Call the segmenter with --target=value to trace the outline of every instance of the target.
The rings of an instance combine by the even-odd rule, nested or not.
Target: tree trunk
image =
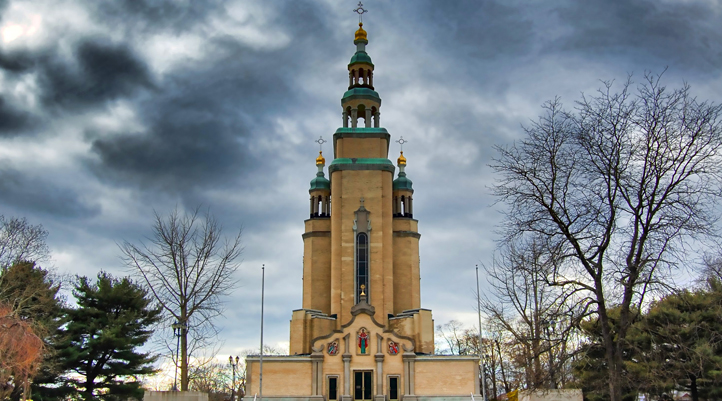
[[[621,386],[622,370],[622,362],[621,355],[614,340],[614,338],[604,302],[604,297],[598,293],[596,298],[599,300],[598,309],[599,321],[602,334],[602,340],[605,350],[605,356],[608,366],[609,391],[610,401],[622,401],[622,391]],[[602,288],[601,280],[597,279],[596,288],[600,293]]]
[[[697,385],[697,380],[696,376],[692,375],[690,375],[690,382],[691,380],[690,386],[692,401],[699,401],[699,395]]]
[[[181,372],[181,391],[188,391],[189,382],[188,377],[188,343],[187,339],[188,331],[186,327],[182,328],[181,343],[181,364],[180,368]]]

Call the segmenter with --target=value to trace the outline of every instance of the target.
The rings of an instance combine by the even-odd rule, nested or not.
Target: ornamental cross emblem
[[[322,151],[322,148],[323,144],[328,142],[321,137],[323,136],[320,136],[319,139],[314,141],[314,142],[319,144],[319,151]]]
[[[363,14],[368,12],[368,10],[364,9],[361,1],[359,1],[357,8],[353,10],[352,11],[358,14],[359,14],[359,22],[362,22],[362,16]]]
[[[408,141],[403,138],[403,136],[401,136],[399,140],[395,141],[396,142],[400,144],[400,149],[403,153],[403,144],[407,143]]]

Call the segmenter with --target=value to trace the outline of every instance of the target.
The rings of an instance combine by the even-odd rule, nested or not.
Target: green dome
[[[352,57],[349,64],[350,65],[357,63],[367,63],[373,65],[372,61],[369,55],[364,51],[357,51]]]
[[[324,173],[322,172],[318,172],[316,178],[312,179],[310,183],[310,187],[309,191],[319,189],[331,190],[331,185],[329,180],[325,178]]]
[[[412,183],[412,181],[406,177],[406,173],[404,172],[399,172],[399,176],[393,182],[393,190],[409,190],[413,192]]]
[[[357,99],[372,100],[380,103],[381,101],[379,94],[375,91],[369,88],[365,88],[355,87],[345,92],[341,100],[343,105],[345,101],[353,99]]]

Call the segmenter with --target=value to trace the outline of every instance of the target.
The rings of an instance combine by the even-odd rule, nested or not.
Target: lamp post
[[[479,334],[479,339],[478,337],[479,345],[479,362],[481,373],[481,387],[483,399],[484,401],[488,401],[486,390],[486,380],[485,365],[485,361],[483,357],[484,353],[483,340],[483,335],[481,317],[481,311],[480,294],[479,285],[478,264],[476,268],[477,301],[478,314]]]
[[[176,336],[177,340],[176,356],[174,382],[173,391],[178,391],[177,384],[178,363],[180,358],[179,349],[180,339],[186,327],[185,323],[177,322],[171,326],[173,330],[174,336]]]
[[[556,320],[546,321],[546,319],[543,323],[547,336],[548,343],[549,361],[550,385],[550,389],[556,389],[556,384],[554,372],[554,362],[553,353],[552,336],[554,333],[556,325]]]
[[[239,362],[239,358],[237,355],[235,358],[235,364],[233,357],[229,355],[229,362],[232,368],[232,373],[233,371],[232,378],[233,376],[232,383],[232,388],[231,401],[235,401],[235,397],[236,381],[235,382],[236,374],[236,370],[238,366]]]

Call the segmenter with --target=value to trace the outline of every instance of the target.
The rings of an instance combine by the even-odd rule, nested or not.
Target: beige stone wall
[[[328,396],[328,376],[337,376],[339,381],[339,394],[343,394],[346,377],[344,371],[343,354],[347,352],[352,356],[349,365],[349,383],[350,391],[353,392],[353,376],[355,371],[373,371],[374,388],[375,390],[379,380],[378,373],[377,355],[383,355],[381,371],[382,392],[386,395],[388,384],[388,375],[399,376],[399,390],[403,395],[404,383],[404,364],[403,360],[404,348],[411,349],[413,343],[409,340],[401,338],[377,326],[367,314],[359,314],[352,323],[341,331],[330,337],[317,340],[314,345],[317,349],[323,347],[323,384],[322,392],[323,396]],[[370,335],[370,349],[368,355],[362,355],[357,352],[356,335],[362,327],[367,329]],[[338,341],[340,349],[337,355],[327,355],[327,345],[333,341]],[[388,352],[388,343],[389,339],[399,343],[399,354],[391,356]]]
[[[390,328],[400,335],[412,337],[416,344],[415,351],[420,353],[429,354],[434,354],[434,323],[430,310],[420,309],[413,312],[410,317],[398,318],[389,320]]]
[[[384,138],[358,138],[346,137],[344,138],[339,138],[336,142],[336,157],[341,158],[387,158],[388,141]]]
[[[304,236],[303,282],[303,308],[319,310],[329,315],[331,308],[331,235],[330,231],[331,225],[329,218],[318,218],[306,220],[306,232]]]
[[[311,359],[307,357],[284,357],[264,356],[263,365],[263,395],[271,397],[274,396],[308,396],[312,394],[312,366]],[[251,397],[259,392],[259,374],[260,370],[258,357],[250,357],[246,359],[247,367],[247,374],[250,379],[247,382],[246,395]]]
[[[393,257],[393,267],[394,301],[393,314],[398,314],[405,310],[420,308],[420,281],[419,258],[419,238],[412,235],[409,233],[417,233],[418,221],[406,218],[393,218],[393,248],[394,252]]]
[[[442,396],[457,396],[461,395],[468,396],[472,393],[477,394],[476,385],[476,375],[478,364],[478,359],[473,357],[449,357],[435,356],[433,357],[418,357],[415,362],[415,394],[419,396],[429,396],[433,395]]]
[[[292,319],[290,325],[290,344],[289,351],[290,355],[307,354],[311,354],[311,340],[318,337],[325,335],[333,331],[336,326],[336,320],[328,318],[315,317],[304,309],[293,311]]]
[[[548,390],[526,391],[520,391],[518,395],[519,401],[583,401],[583,394],[581,389],[558,389],[556,390]]]
[[[387,314],[393,312],[393,249],[391,187],[392,172],[372,170],[353,171],[343,170],[332,173],[332,208],[331,225],[332,229],[331,250],[331,313],[338,315],[339,325],[350,320],[350,310],[355,304],[354,283],[355,277],[354,254],[355,236],[353,228],[355,212],[360,206],[360,198],[365,198],[364,206],[370,213],[371,227],[370,238],[370,266],[369,301],[377,310],[377,318],[382,324],[386,322]]]
[[[143,400],[146,401],[208,401],[208,393],[185,391],[187,392],[171,391],[145,391]]]

